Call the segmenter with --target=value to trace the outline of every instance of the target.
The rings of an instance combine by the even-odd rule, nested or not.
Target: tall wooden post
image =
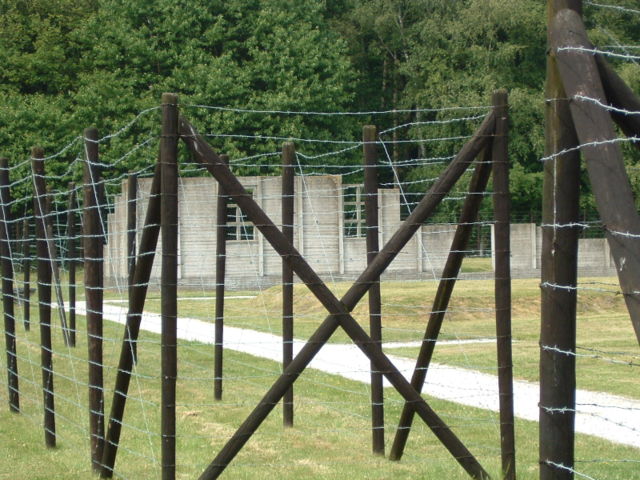
[[[13,279],[14,275],[11,246],[10,211],[11,201],[8,159],[0,157],[0,250],[2,278],[2,287],[4,318],[5,339],[7,363],[9,407],[12,412],[19,412],[19,381],[16,346],[14,299],[14,284]]]
[[[134,350],[133,346],[138,337],[147,290],[155,256],[160,227],[160,196],[161,180],[160,163],[158,162],[154,171],[154,175],[150,190],[148,206],[139,246],[139,254],[135,263],[135,270],[132,283],[132,290],[117,370],[106,438],[104,445],[102,461],[101,478],[112,478],[115,464],[123,420],[134,361]]]
[[[99,185],[99,168],[98,131],[94,128],[88,128],[84,130],[86,159],[84,166],[84,208],[83,231],[84,255],[84,282],[85,286],[87,334],[88,338],[89,404],[91,452],[92,469],[99,471],[101,467],[102,452],[104,445],[104,403],[103,380],[103,233],[100,216],[101,200]]]
[[[31,248],[30,229],[29,218],[25,213],[25,217],[23,221],[23,319],[25,331],[30,331],[30,297],[31,293],[30,288],[31,258]]]
[[[493,94],[493,105],[496,116],[496,126],[492,149],[494,195],[493,196],[495,226],[495,296],[496,318],[497,354],[499,388],[501,452],[503,477],[506,480],[516,480],[513,387],[512,343],[511,324],[511,283],[510,260],[510,203],[508,139],[509,118],[508,107],[508,93],[504,90],[499,90]]]
[[[131,173],[128,178],[127,183],[127,253],[128,279],[128,292],[129,302],[131,302],[131,297],[134,291],[133,284],[133,279],[135,271],[136,255],[136,242],[137,220],[137,205],[138,185],[137,174]],[[131,345],[134,364],[137,357],[137,342],[132,342]]]
[[[291,142],[284,142],[282,150],[282,203],[281,207],[282,223],[282,233],[293,246],[294,238],[294,196],[295,182],[294,173],[295,145]],[[293,347],[294,329],[293,318],[294,280],[292,268],[283,259],[282,268],[282,301],[283,363],[283,370],[289,365],[293,358]],[[285,426],[293,426],[294,420],[294,396],[293,385],[285,393],[283,397],[283,422]]]
[[[45,209],[47,213],[45,230],[47,247],[49,256],[49,262],[51,267],[53,284],[52,285],[56,298],[58,318],[59,316],[65,346],[70,346],[70,334],[65,310],[60,277],[60,273],[58,261],[59,261],[56,244],[55,243],[54,225],[56,222],[57,213],[52,213],[52,201],[54,194],[49,184],[46,191],[45,200],[46,204]]]
[[[44,407],[44,425],[45,443],[47,447],[52,448],[56,446],[56,437],[54,391],[53,356],[51,337],[51,297],[52,271],[47,242],[47,210],[44,159],[44,150],[35,146],[32,150],[32,168],[35,194],[34,199],[34,212],[36,221],[37,265],[40,333],[41,341],[41,363]]]
[[[224,302],[225,288],[226,254],[227,210],[228,198],[225,193],[222,185],[218,183],[218,189],[216,219],[216,272],[214,344],[214,397],[217,401],[222,399],[223,383],[223,365],[224,347],[223,343],[224,327]],[[228,164],[228,156],[222,154],[220,157],[225,164]]]
[[[175,448],[176,432],[176,391],[177,369],[177,295],[178,265],[177,261],[178,249],[178,177],[177,154],[178,130],[178,95],[165,92],[162,96],[162,133],[160,151],[161,173],[162,184],[161,191],[161,227],[162,249],[161,288],[161,344],[162,394],[161,398],[162,468],[162,480],[174,480],[176,471],[176,452]]]
[[[573,478],[572,470],[558,469],[554,464],[560,464],[572,469],[574,464],[575,408],[575,356],[560,352],[575,352],[576,331],[577,271],[577,257],[579,228],[574,226],[579,220],[579,197],[580,157],[577,151],[559,154],[578,145],[567,98],[561,80],[554,53],[550,49],[547,61],[546,104],[546,140],[545,155],[550,158],[544,165],[544,185],[541,274],[540,394],[539,429],[540,480],[568,480]],[[547,0],[549,25],[559,10],[569,8],[581,13],[583,3],[579,0]],[[554,44],[548,31],[548,45]]]
[[[367,265],[371,265],[379,250],[378,192],[376,136],[376,126],[369,125],[364,127],[363,132],[364,166],[364,184],[365,202]],[[372,450],[374,454],[384,455],[384,408],[383,377],[382,372],[378,372],[371,362],[371,391],[372,413]],[[373,282],[368,292],[368,296],[370,327],[370,337],[381,349],[382,335],[381,312],[381,298],[379,278]]]
[[[77,250],[76,245],[77,241],[76,236],[76,210],[77,206],[76,191],[76,186],[74,182],[68,183],[69,198],[67,216],[67,260],[69,280],[69,346],[76,347],[76,280]]]

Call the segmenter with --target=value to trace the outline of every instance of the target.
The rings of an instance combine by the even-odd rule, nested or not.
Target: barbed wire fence
[[[0,400],[44,432],[47,445],[61,444],[84,453],[77,476],[95,471],[120,478],[147,478],[168,473],[189,478],[202,473],[267,390],[279,377],[324,318],[322,305],[295,276],[283,282],[281,258],[244,211],[195,161],[196,151],[179,148],[177,243],[174,313],[163,311],[161,272],[162,241],[149,241],[160,229],[158,146],[170,136],[160,131],[157,107],[144,111],[121,129],[102,137],[87,132],[55,153],[33,151],[32,158],[2,167],[3,243],[3,299],[7,355],[0,367],[7,370],[9,389],[0,391]],[[374,253],[366,238],[372,217],[365,205],[372,196],[363,183],[368,170],[378,173],[379,244],[386,244],[398,226],[415,212],[423,193],[433,188],[494,106],[488,105],[419,111],[433,115],[434,121],[411,121],[375,131],[374,138],[303,138],[287,134],[202,133],[219,152],[239,150],[240,141],[253,146],[253,154],[229,156],[229,164],[247,193],[277,225],[292,227],[291,242],[334,293],[341,295],[367,266],[367,255]],[[427,375],[426,398],[493,477],[510,471],[501,451],[497,375],[495,343],[506,335],[494,331],[496,308],[475,298],[436,304],[421,289],[438,299],[438,287],[464,291],[472,283],[448,257],[486,256],[487,247],[468,239],[453,249],[457,230],[495,229],[492,205],[494,193],[478,187],[479,166],[494,162],[485,156],[444,196],[435,225],[425,225],[398,254],[380,283],[380,306],[357,307],[352,314],[365,325],[370,314],[382,324],[380,338],[371,338],[393,356],[394,365],[406,376]],[[382,478],[465,475],[422,422],[412,424],[411,446],[405,451],[395,442],[405,401],[390,388],[384,388],[384,412],[371,413],[382,404],[373,394],[377,370],[340,331],[300,376],[280,418],[268,418],[224,473],[230,478],[366,476],[379,471]],[[576,431],[628,446],[613,451],[580,436],[573,464],[540,457],[551,471],[588,479],[633,478],[638,462],[638,403],[631,390],[621,387],[608,394],[586,392],[572,385],[576,403],[540,404],[551,417],[575,416]],[[604,341],[601,346],[588,341],[571,346],[541,341],[542,351],[585,367],[627,380],[639,364],[637,351]],[[168,436],[164,429],[162,348],[177,346],[161,336],[164,316],[176,320],[178,363],[174,400],[177,431]],[[359,117],[364,125],[398,112],[307,112],[242,110],[202,105],[179,105],[186,118],[213,115]],[[574,283],[544,278],[541,289],[576,296],[588,304],[591,294],[629,297],[630,292],[609,281],[589,279]],[[541,225],[559,239],[566,230],[606,227],[560,216],[562,185],[553,184],[554,209]],[[515,381],[515,413],[520,419],[537,420],[537,386]],[[545,156],[542,161],[557,173],[559,162],[569,151],[620,143],[636,143],[635,136],[581,142]],[[638,112],[585,94],[571,98],[634,119]],[[436,339],[454,350],[443,365],[430,363]],[[518,474],[525,477],[538,467],[534,454],[522,452]],[[476,218],[462,218],[466,198],[482,198]],[[635,62],[632,45],[611,50],[617,60]],[[597,48],[561,46],[557,52],[603,55]],[[376,163],[363,165],[361,150],[368,146],[377,150]],[[636,15],[633,8],[588,2],[590,6]],[[608,228],[612,236],[634,239],[640,231]],[[293,201],[293,218],[287,223],[280,205],[287,198]],[[293,188],[286,191],[279,174],[294,171]],[[134,267],[156,257],[146,279]],[[537,368],[535,356],[521,357],[520,369]],[[165,457],[170,437],[175,438],[175,462]],[[125,392],[116,380],[123,370],[131,376]],[[389,462],[368,454],[373,450],[403,461]],[[486,344],[494,346],[489,360],[476,350]],[[401,146],[411,153],[405,160],[391,153]],[[142,320],[139,337],[130,327],[137,316]],[[119,419],[112,405],[127,401]],[[122,355],[129,356],[131,363],[122,369]],[[414,370],[418,353],[426,362]],[[34,278],[37,264],[46,277]],[[221,196],[226,208],[215,214]],[[214,267],[224,258],[223,275]],[[494,288],[485,282],[482,297]],[[215,330],[224,323],[223,340]],[[481,319],[484,326],[465,320]],[[38,178],[46,187],[37,191]]]
[[[162,251],[162,240],[155,247],[148,242],[148,231],[160,229],[158,220],[155,151],[165,136],[157,132],[133,133],[139,121],[158,112],[150,108],[118,131],[101,137],[92,128],[53,155],[35,149],[30,159],[2,170],[11,178],[6,190],[35,193],[4,200],[6,259],[11,268],[3,277],[14,282],[6,291],[17,308],[11,316],[16,325],[6,331],[14,341],[6,368],[15,373],[15,408],[37,425],[44,424],[47,446],[68,442],[87,453],[87,466],[105,475],[132,478],[172,468],[183,474],[199,472],[205,464],[186,455],[169,464],[162,460],[161,399],[156,385],[165,377],[159,368],[162,348],[159,294],[161,271],[157,261],[142,284],[131,270],[133,238],[138,250],[137,265]],[[282,371],[278,363],[283,331],[274,314],[274,273],[281,268],[279,255],[267,245],[257,228],[232,199],[228,200],[224,225],[212,216],[211,206],[219,192],[213,179],[202,177],[202,168],[190,162],[180,162],[180,201],[179,302],[186,304],[186,317],[179,316],[177,329],[184,355],[181,365],[176,411],[187,418],[204,416],[226,430],[219,418],[257,401],[260,388],[275,380]],[[380,240],[386,242],[397,227],[418,205],[411,195],[413,189],[429,190],[454,157],[426,156],[394,164],[388,153],[395,144],[435,144],[439,150],[457,151],[488,112],[485,106],[435,111],[436,120],[397,126],[408,135],[386,139],[387,129],[367,140],[294,139],[295,150],[285,165],[278,150],[229,160],[232,170],[257,171],[261,174],[242,177],[251,197],[278,221],[281,178],[270,175],[289,168],[295,171],[293,228],[297,244],[312,266],[339,291],[366,265],[367,198],[379,197]],[[334,379],[321,371],[306,374],[293,403],[297,413],[296,428],[307,428],[315,434],[349,436],[351,444],[361,443],[367,432],[383,431],[381,426],[367,425],[371,368],[366,362],[337,362],[327,372],[361,382]],[[408,252],[401,253],[391,277],[439,280],[456,223],[425,227]],[[122,337],[117,326],[131,319],[135,294],[148,295],[141,336],[135,342],[126,393],[115,380],[123,365],[116,366]],[[296,304],[307,305],[308,313],[294,314],[297,336],[287,341],[296,353],[318,320],[317,305],[306,290],[292,281]],[[224,373],[220,379],[214,376],[214,290],[227,287],[225,312]],[[215,243],[210,240],[220,228],[226,243],[227,279],[215,279]],[[182,428],[176,438],[178,453],[211,438],[199,428]],[[444,204],[459,205],[469,192],[481,202],[492,199],[490,193],[461,186],[444,197]],[[479,422],[495,430],[499,424],[492,414],[481,411],[455,418],[461,429]],[[418,347],[421,329],[389,326],[388,344],[411,338]],[[20,320],[38,304],[41,339]],[[362,183],[367,167],[384,179],[372,194],[365,192]],[[336,429],[312,411],[330,409],[332,416],[346,416],[347,425]],[[404,180],[406,170],[423,166],[434,171],[428,180]],[[366,167],[357,157],[364,146],[384,153],[372,164]],[[314,458],[325,468],[350,468],[349,459]],[[291,469],[290,452],[267,461],[271,468]],[[266,468],[252,457],[237,461],[240,472]],[[268,143],[291,141],[288,137],[243,135],[243,139]],[[127,399],[127,414],[114,421],[114,404]],[[400,469],[420,466],[419,454],[406,457]],[[453,125],[469,134],[440,136],[442,128]],[[215,382],[224,380],[224,393],[217,401],[211,396]],[[118,463],[105,470],[110,458],[109,446],[119,448]],[[26,279],[30,262],[38,265],[42,277]],[[492,226],[493,220],[470,220],[467,227]],[[16,173],[31,165],[32,175],[16,180]],[[334,346],[346,350],[347,359],[355,355],[343,340]],[[128,133],[135,138],[128,150],[121,149]],[[379,449],[389,442],[388,436],[377,436]],[[214,142],[231,135],[206,134]],[[496,447],[480,453],[495,459]],[[210,107],[184,105],[184,112]],[[118,442],[112,443],[109,433],[118,429]],[[425,436],[424,427],[415,426],[416,436]],[[393,302],[379,303],[382,309],[394,308]],[[402,407],[402,400],[395,398],[392,410]],[[229,287],[249,289],[251,293],[230,291]],[[131,172],[123,164],[143,165]],[[474,254],[473,247],[465,248],[457,253]],[[426,310],[428,305],[411,305],[411,309]],[[257,362],[245,353],[269,359]],[[276,445],[287,432],[276,433]],[[420,318],[418,312],[401,316]],[[77,440],[91,438],[86,446]]]

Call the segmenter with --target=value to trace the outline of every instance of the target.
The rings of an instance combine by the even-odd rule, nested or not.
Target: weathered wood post
[[[136,255],[137,209],[138,183],[136,174],[130,172],[127,182],[127,255],[128,277],[128,297],[130,302],[134,290],[133,285],[133,279],[135,271]],[[136,362],[137,354],[137,342],[132,342],[131,345],[134,364]]]
[[[376,128],[372,125],[363,127],[364,179],[366,234],[367,265],[371,265],[379,250],[378,190]],[[373,454],[384,455],[384,407],[383,376],[382,372],[378,372],[371,362],[372,445]],[[370,335],[372,340],[381,348],[382,336],[381,309],[381,294],[379,277],[372,284],[368,292]]]
[[[32,167],[34,187],[34,210],[36,229],[38,293],[41,353],[41,363],[44,409],[44,425],[45,443],[47,447],[52,448],[56,446],[56,436],[54,390],[53,355],[51,337],[51,297],[52,271],[47,242],[47,210],[44,159],[44,150],[35,146],[32,150]]]
[[[576,150],[564,152],[575,148],[578,144],[567,97],[560,77],[554,52],[550,48],[547,60],[546,101],[546,137],[544,175],[541,275],[541,297],[539,451],[541,480],[568,480],[573,478],[572,471],[557,468],[554,464],[561,464],[572,469],[574,465],[575,407],[575,356],[563,352],[575,352],[576,340],[577,258],[579,227],[575,226],[579,220],[580,156]],[[547,4],[549,25],[560,9],[569,8],[582,13],[582,0],[548,0]],[[550,29],[548,35],[548,46],[554,44]]]
[[[495,258],[495,293],[496,325],[500,418],[500,437],[503,479],[508,480],[515,480],[516,470],[513,389],[512,340],[511,327],[511,283],[510,260],[510,205],[508,137],[509,120],[508,103],[508,93],[504,90],[497,90],[493,96],[493,106],[496,116],[496,127],[492,147],[493,179],[494,192],[493,199],[494,206]]]
[[[161,192],[161,227],[162,249],[161,288],[161,346],[162,394],[161,398],[162,468],[162,480],[174,480],[176,471],[176,391],[177,369],[177,291],[178,269],[177,257],[178,253],[178,169],[177,160],[178,128],[178,95],[165,92],[162,96],[162,132],[160,154],[162,187]]]
[[[441,279],[431,308],[431,312],[411,380],[411,384],[418,392],[422,391],[430,364],[450,300],[460,272],[461,266],[468,248],[474,223],[478,221],[478,215],[492,168],[492,158],[491,145],[488,145],[482,155],[482,159],[477,160],[477,164],[469,186],[469,193],[462,207],[458,223],[446,262],[441,275]],[[409,403],[405,403],[400,418],[389,456],[390,460],[399,461],[403,455],[415,414]]]
[[[292,245],[294,241],[294,200],[295,181],[294,174],[295,146],[292,142],[284,142],[282,149],[282,202],[281,207],[282,233]],[[293,356],[293,347],[294,329],[293,318],[294,280],[292,268],[283,259],[282,268],[282,300],[283,370],[291,363]],[[283,425],[288,426],[293,426],[294,420],[294,393],[292,385],[283,396]]]
[[[30,290],[31,286],[30,280],[31,268],[31,250],[30,227],[29,218],[25,213],[25,217],[23,221],[23,320],[25,331],[30,331],[30,310],[31,304],[30,300],[31,292]]]
[[[84,283],[86,304],[86,316],[88,345],[89,405],[91,453],[92,468],[96,471],[100,471],[104,441],[104,401],[103,378],[103,231],[100,218],[101,198],[99,186],[99,156],[98,131],[94,128],[88,128],[84,130],[86,159],[84,164],[83,187],[84,204],[83,209]]]
[[[102,460],[101,478],[112,478],[119,442],[134,360],[134,344],[137,340],[139,334],[142,312],[144,308],[149,281],[155,257],[160,228],[160,187],[161,180],[160,163],[158,162],[155,169],[150,191],[148,206],[139,246],[139,253],[135,263],[135,269],[132,285],[132,290],[118,365]]]
[[[19,380],[16,347],[14,298],[14,275],[11,242],[10,210],[11,206],[10,184],[8,158],[0,158],[0,249],[2,280],[2,291],[3,299],[5,340],[7,361],[8,387],[9,406],[11,411],[20,412],[19,397]]]
[[[76,280],[77,250],[76,245],[77,241],[76,236],[76,211],[77,207],[76,186],[74,182],[69,182],[68,186],[69,196],[67,216],[67,260],[69,280],[68,292],[69,296],[69,344],[72,348],[76,346]]]
[[[224,327],[224,302],[225,288],[226,254],[227,212],[228,197],[225,194],[223,185],[218,184],[217,206],[216,217],[216,265],[215,314],[214,337],[214,397],[217,401],[222,399],[223,383],[223,365],[224,347],[223,343]],[[228,164],[228,156],[222,154],[220,157],[225,164]]]
[[[52,271],[53,287],[56,298],[58,315],[60,322],[65,346],[71,346],[70,332],[65,311],[58,260],[59,260],[57,250],[54,239],[53,219],[51,217],[50,199],[53,194],[50,189],[47,189],[47,205],[46,210],[48,214],[46,221],[46,240],[50,263]]]

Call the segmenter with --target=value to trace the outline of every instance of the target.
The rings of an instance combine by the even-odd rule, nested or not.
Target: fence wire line
[[[199,335],[190,318],[211,324],[215,316],[208,300],[189,300],[196,293],[210,296],[217,283],[201,269],[195,277],[183,277],[184,295],[180,300],[180,332],[191,340],[181,340],[181,371],[178,379],[185,395],[178,401],[178,417],[188,426],[178,433],[179,441],[198,442],[209,449],[212,430],[230,428],[229,419],[211,416],[218,406],[247,410],[257,402],[261,393],[282,371],[279,363],[236,353],[226,354],[224,379],[227,391],[223,403],[211,400],[213,349]],[[120,216],[127,204],[120,187],[128,175],[120,167],[132,156],[142,154],[147,162],[133,172],[141,177],[137,203],[138,223],[135,231],[139,242],[155,157],[150,149],[157,146],[157,134],[138,138],[126,152],[110,153],[110,139],[132,133],[134,125],[158,108],[147,109],[122,128],[101,138],[101,161],[97,164],[106,174],[104,179],[92,178],[89,186],[94,192],[104,186],[107,204],[99,208],[102,227],[106,233],[105,272],[109,281],[105,287],[105,378],[112,378],[118,368],[112,362],[119,352],[122,326],[109,317],[112,307],[127,304],[127,276],[116,274],[128,257],[123,241],[128,231]],[[326,254],[336,235],[321,231],[330,200],[339,205],[329,213],[342,221],[355,210],[345,207],[353,188],[359,188],[362,165],[353,160],[353,151],[362,147],[362,141],[343,140],[348,147],[322,153],[304,153],[304,146],[319,139],[306,139],[301,152],[296,152],[296,167],[302,186],[300,201],[310,204],[311,210],[296,212],[294,228],[301,230],[307,221],[315,231],[314,238],[322,252],[315,261],[339,292],[345,280]],[[131,463],[144,462],[157,472],[160,466],[157,389],[160,375],[157,365],[160,343],[156,334],[143,329],[138,344],[140,356],[133,369],[134,387],[127,394],[130,409],[121,425],[124,432],[120,455],[114,475],[119,478],[139,478]],[[298,414],[303,414],[299,428],[320,434],[348,436],[351,445],[365,441],[371,430],[368,411],[370,395],[367,384],[342,380],[312,369],[301,377],[300,395],[295,397]],[[273,251],[261,258],[261,251],[271,249],[248,222],[240,224],[240,232],[253,240],[229,240],[228,262],[244,266],[245,277],[256,283],[249,298],[226,299],[229,326],[240,330],[238,339],[226,340],[225,347],[268,349],[271,343],[253,335],[252,331],[279,337],[278,291],[265,285],[257,265],[279,265],[279,258]],[[424,126],[418,122],[382,131],[376,143],[383,153],[376,168],[388,178],[380,183],[383,189],[394,190],[399,203],[379,205],[381,216],[396,214],[396,222],[401,221],[398,209],[413,210],[416,197],[420,196],[454,157],[439,155],[395,161],[391,149],[393,145],[412,142],[443,144],[451,139],[464,140],[470,135],[406,138],[387,141],[385,134],[408,134],[411,128]],[[82,351],[60,346],[61,328],[57,322],[53,326],[57,407],[56,413],[61,441],[86,432],[89,414],[82,410],[87,382],[76,367],[84,362]],[[65,292],[69,285],[66,275],[68,262],[83,260],[81,245],[75,258],[67,255],[66,215],[73,213],[81,219],[83,185],[75,184],[79,199],[76,209],[66,210],[67,190],[60,186],[73,178],[84,157],[74,150],[83,137],[47,159],[74,153],[74,158],[63,174],[47,174],[46,183],[59,186],[47,194],[53,210],[47,218],[52,221]],[[434,339],[423,340],[423,324],[433,309],[424,292],[420,301],[383,301],[383,317],[391,320],[384,330],[390,349],[415,348]],[[482,335],[463,324],[452,323],[441,339],[459,343],[439,343],[438,349],[449,349],[448,365],[495,376],[496,367],[475,354],[471,345],[494,347],[495,333]],[[203,241],[217,226],[211,217],[215,181],[192,177],[201,169],[190,165],[181,170],[180,195],[194,187],[200,192],[194,202],[181,202],[181,214],[195,221]],[[38,363],[31,355],[40,349],[35,336],[18,330],[17,338],[25,398],[24,415],[40,425]],[[429,265],[424,285],[434,291],[447,250],[438,253],[430,246],[438,236],[450,236],[459,223],[447,219],[416,239],[421,256]],[[464,433],[478,430],[497,438],[500,420],[488,410],[454,409],[445,416],[452,426]],[[296,320],[302,337],[293,342],[298,345],[324,315],[309,292],[296,286]],[[276,172],[281,168],[278,151],[231,159],[232,170],[260,165],[259,160],[267,160],[270,171]],[[496,312],[492,305],[486,308],[461,303],[442,311],[448,316],[468,319],[489,318]],[[210,250],[190,254],[183,242],[179,253],[181,270],[207,264],[211,258]],[[13,234],[10,253],[17,287],[25,257],[19,252],[24,240]],[[490,398],[494,391],[481,385],[462,384],[457,391],[458,401],[469,397]],[[237,465],[248,469],[290,468],[291,461],[277,459],[258,462],[242,460]],[[472,441],[467,444],[484,458],[498,458],[498,448],[485,442]],[[468,194],[466,175],[462,185],[445,199],[455,209]],[[326,409],[331,417],[348,419],[334,427],[313,416],[313,408]],[[158,280],[156,269],[149,286],[148,312],[159,312],[158,299],[152,296]],[[366,376],[371,370],[348,363],[339,371],[348,377]],[[409,167],[433,166],[434,173],[415,179],[406,178]],[[204,465],[200,461],[186,459],[178,453],[180,468],[198,473]],[[350,464],[350,459],[313,458],[324,468]],[[263,190],[255,195],[265,205],[279,201],[279,194]],[[619,355],[605,351],[579,354],[586,359],[608,356],[616,366]],[[488,233],[494,220],[482,218],[467,225]],[[339,184],[331,193],[322,189],[323,175],[329,174]],[[417,452],[407,452],[408,464],[423,465],[424,457]],[[469,135],[477,116],[441,122],[440,126],[468,121]],[[16,215],[4,228],[16,230],[26,216]],[[82,349],[83,315],[78,312],[78,340]],[[484,256],[487,251],[472,245],[464,253]],[[106,381],[103,390],[108,403],[113,392],[112,382]],[[447,460],[446,454],[434,448],[432,458]],[[416,435],[429,436],[423,425],[415,425]],[[257,141],[285,138],[247,135]],[[19,209],[28,199],[15,199],[11,206]],[[87,237],[80,228],[74,237],[79,243]],[[363,242],[361,237],[342,237],[343,242]],[[13,299],[23,306],[23,295],[17,289]],[[390,404],[401,406],[403,402],[388,394]],[[462,274],[454,279],[464,285],[469,279]],[[21,188],[25,183],[16,179],[10,188]],[[441,388],[447,384],[433,380],[431,388]],[[348,342],[344,336],[327,347]],[[367,248],[361,248],[356,255],[363,259]],[[181,241],[186,242],[188,232],[181,230]],[[394,346],[412,340],[410,347]],[[479,194],[490,200],[493,192]],[[20,312],[16,314],[16,325],[20,327]],[[339,160],[337,166],[323,159]],[[353,313],[364,318],[366,310]],[[396,426],[390,423],[387,427],[392,433]],[[304,394],[305,388],[317,393]],[[34,296],[31,309],[38,304]],[[231,274],[228,287],[235,281]],[[252,180],[242,179],[250,187]],[[321,165],[310,165],[320,159]]]

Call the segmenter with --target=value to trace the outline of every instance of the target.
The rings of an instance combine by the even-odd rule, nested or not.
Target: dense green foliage
[[[81,134],[84,127],[94,125],[105,134],[119,129],[143,110],[156,105],[163,91],[178,92],[189,116],[202,131],[230,136],[211,137],[215,146],[234,157],[278,151],[281,138],[357,139],[363,123],[371,121],[382,129],[411,122],[446,119],[448,113],[416,112],[369,117],[240,114],[188,107],[199,104],[262,110],[311,111],[361,111],[487,105],[494,88],[509,89],[512,117],[510,145],[513,160],[512,183],[515,217],[539,217],[542,187],[543,121],[546,35],[544,2],[537,0],[319,0],[157,0],[138,2],[119,0],[0,0],[0,93],[0,153],[16,163],[28,158],[29,146],[39,144],[52,154]],[[640,45],[640,15],[602,8],[587,8],[586,15],[594,42],[603,46]],[[136,122],[127,138],[110,141],[111,155],[116,159],[137,143],[157,134],[157,113],[151,110]],[[452,155],[460,144],[443,142],[435,144],[399,143],[389,152],[393,159]],[[426,134],[447,137],[461,134],[469,125],[462,122],[399,130],[396,135],[414,139]],[[120,161],[110,174],[114,176],[150,163],[148,149]],[[619,72],[637,91],[640,87],[640,68],[636,62],[618,62]],[[429,167],[402,168],[403,179],[416,180],[432,175]],[[48,164],[52,172],[63,171],[73,150]],[[629,148],[625,149],[634,178],[639,157]],[[327,148],[316,144],[304,144],[305,154],[321,153]],[[585,213],[590,215],[594,205],[588,193],[583,199]],[[278,137],[256,141],[241,136]],[[270,163],[270,156],[255,161],[256,165]],[[257,166],[238,173],[259,173]],[[331,162],[333,157],[323,157],[322,163]],[[632,5],[632,0],[617,3]]]

